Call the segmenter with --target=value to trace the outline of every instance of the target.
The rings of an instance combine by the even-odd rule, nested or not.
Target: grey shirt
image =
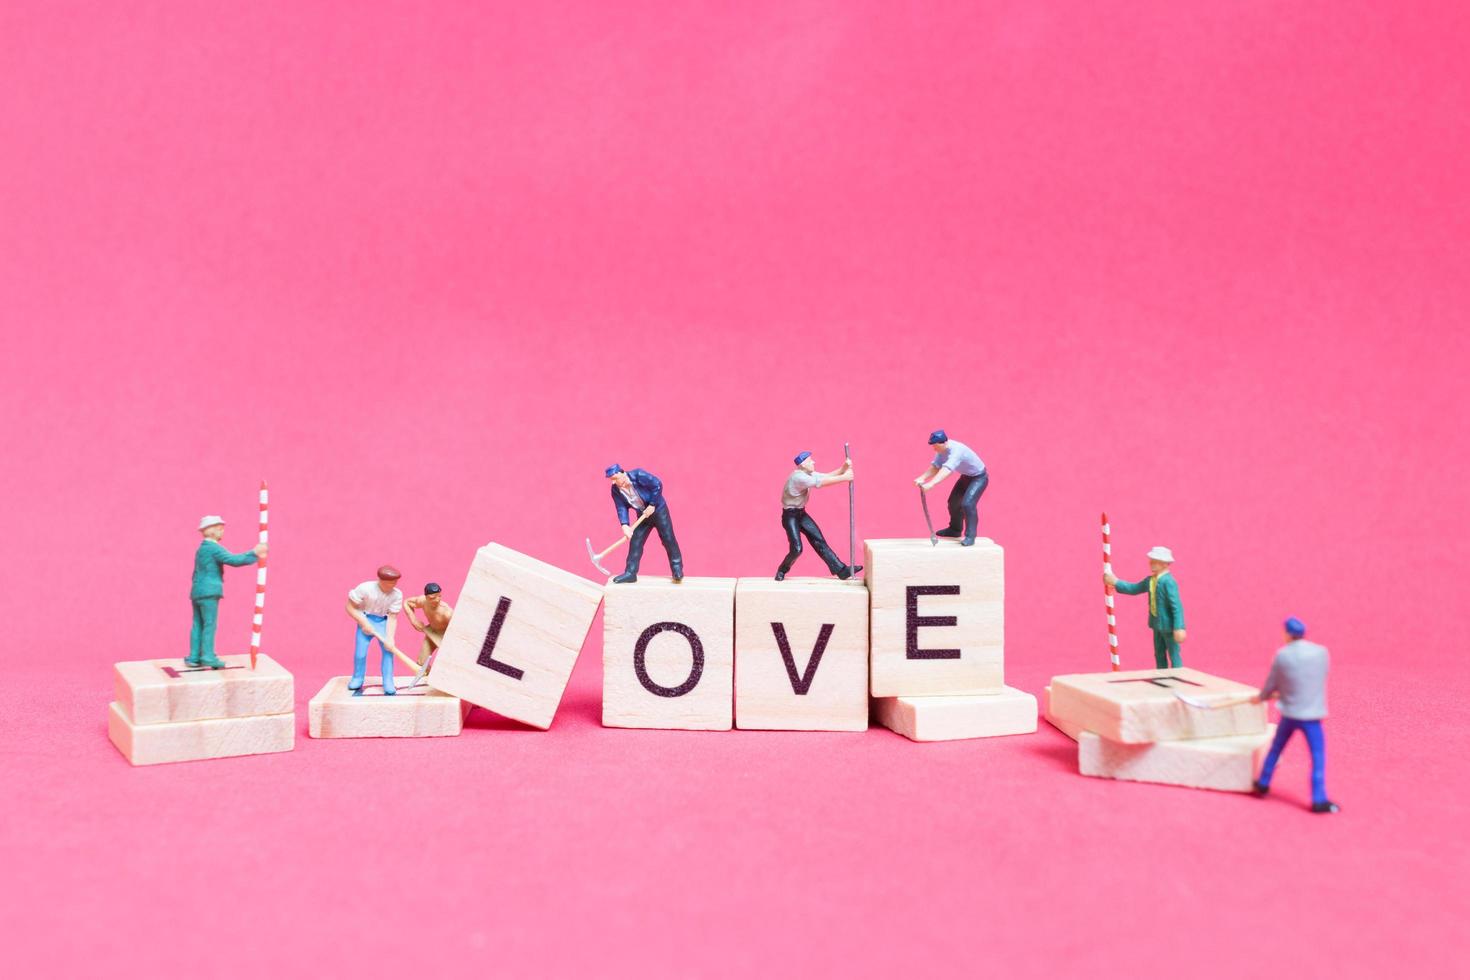
[[[641,513],[645,506],[645,502],[635,488],[630,484],[628,487],[618,487],[620,493],[635,512]]]
[[[977,476],[985,471],[985,465],[979,456],[967,446],[954,440],[949,440],[946,444],[945,450],[935,456],[932,465],[937,468],[948,469],[962,476]]]
[[[811,489],[822,485],[822,476],[816,472],[810,473],[798,468],[791,474],[783,488],[782,495],[782,509],[805,508]]]
[[[1280,694],[1279,708],[1284,717],[1301,721],[1318,720],[1327,717],[1326,685],[1329,663],[1329,653],[1327,648],[1302,638],[1288,643],[1277,651],[1261,694],[1263,700],[1273,694]]]

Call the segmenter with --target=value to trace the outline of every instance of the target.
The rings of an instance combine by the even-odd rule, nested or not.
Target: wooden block
[[[422,737],[459,735],[470,705],[453,696],[424,685],[413,688],[401,685],[394,696],[384,696],[380,677],[366,677],[361,695],[354,695],[347,687],[349,676],[332,678],[309,703],[309,735],[314,738]]]
[[[432,687],[505,716],[543,730],[549,728],[603,595],[601,585],[491,542],[477,551],[427,681]]]
[[[610,727],[705,730],[731,730],[733,716],[735,578],[685,578],[677,584],[667,577],[641,576],[636,583],[607,585],[604,614],[603,691],[603,725]]]
[[[1004,687],[1004,551],[990,539],[979,538],[972,547],[963,547],[954,539],[941,539],[936,547],[926,539],[879,539],[865,541],[865,579],[870,591],[871,692],[874,697],[996,693]]]
[[[1047,686],[1043,690],[1040,700],[1041,715],[1050,724],[1073,740],[1076,741],[1083,730],[1075,724],[1059,719],[1052,713],[1050,705],[1051,693],[1051,687]]]
[[[739,578],[735,592],[735,721],[741,729],[864,731],[868,728],[868,593],[862,582],[823,578],[789,578],[779,583],[770,578]]]
[[[1252,695],[1256,688],[1186,667],[1181,668],[1065,675],[1052,678],[1049,710],[1053,716],[1071,726],[1097,734],[1112,741],[1133,744],[1179,739],[1258,734],[1266,730],[1266,706],[1246,703],[1212,710],[1191,707],[1175,696],[1176,692],[1214,704]]]
[[[1164,741],[1147,744],[1126,744],[1110,741],[1088,731],[1080,732],[1078,739],[1079,770],[1082,775],[1235,792],[1249,792],[1274,733],[1276,725],[1268,725],[1265,731],[1259,734]]]
[[[249,668],[248,654],[222,656],[227,667],[216,670],[186,666],[181,658],[122,662],[114,664],[115,700],[126,717],[136,725],[289,713],[294,710],[294,687],[292,675],[267,655],[260,655],[255,670]]]
[[[159,723],[146,725],[134,724],[117,701],[109,705],[108,728],[109,738],[133,765],[137,766],[289,751],[294,747],[295,712],[277,714]]]
[[[934,741],[967,739],[1033,733],[1037,728],[1037,703],[1034,695],[1009,687],[1003,687],[1000,692],[980,695],[905,696],[873,699],[875,715],[880,724],[915,741]]]

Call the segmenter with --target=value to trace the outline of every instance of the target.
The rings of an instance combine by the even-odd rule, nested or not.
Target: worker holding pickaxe
[[[683,578],[683,563],[661,481],[654,475],[642,469],[625,470],[617,463],[606,468],[605,475],[611,484],[610,492],[624,536],[628,541],[628,554],[624,573],[613,578],[614,583],[636,582],[645,542],[652,529],[656,527],[662,544],[667,553],[673,580],[677,583]],[[633,514],[639,515],[636,522],[629,524]]]
[[[381,669],[383,694],[396,695],[392,657],[397,654],[413,668],[418,665],[395,646],[394,640],[398,613],[403,609],[404,597],[396,585],[402,574],[393,566],[385,565],[378,568],[376,581],[367,581],[350,590],[347,597],[346,612],[359,628],[355,633],[354,670],[348,685],[349,690],[359,692],[365,681],[366,657],[373,640],[377,640],[382,654]]]
[[[406,600],[405,609],[410,625],[416,630],[424,634],[418,657],[418,666],[412,686],[417,686],[430,668],[433,656],[443,642],[446,629],[453,614],[453,608],[442,599],[442,590],[439,584],[431,582],[426,584],[423,595],[412,597]],[[421,623],[415,615],[415,610],[422,611],[426,621]]]
[[[811,451],[803,451],[794,458],[796,468],[789,476],[782,490],[782,525],[788,539],[788,551],[775,575],[775,581],[782,581],[803,551],[802,534],[806,537],[833,575],[845,580],[862,569],[862,565],[850,566],[839,559],[827,542],[815,520],[807,513],[806,509],[811,489],[852,481],[854,477],[851,460],[847,459],[839,470],[828,473],[816,473]]]
[[[974,451],[962,443],[949,439],[945,431],[941,429],[930,433],[928,444],[937,453],[927,470],[913,481],[922,491],[931,490],[954,473],[959,475],[948,497],[949,523],[947,527],[931,534],[938,537],[960,538],[963,546],[973,546],[977,532],[978,518],[978,502],[988,486],[989,480],[985,464]],[[925,500],[926,519],[929,511]]]

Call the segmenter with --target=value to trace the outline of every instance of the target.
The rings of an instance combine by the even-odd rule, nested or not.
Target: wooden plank
[[[1265,705],[1245,703],[1216,709],[1203,709],[1189,706],[1175,695],[1182,694],[1211,703],[1220,703],[1251,696],[1257,688],[1185,667],[1166,669],[1062,675],[1052,678],[1049,711],[1054,717],[1081,730],[1090,731],[1112,741],[1133,744],[1179,739],[1258,734],[1266,729]]]
[[[292,674],[267,655],[260,655],[255,670],[250,670],[248,654],[222,656],[226,668],[215,670],[187,666],[181,658],[118,662],[114,664],[114,693],[116,702],[130,721],[137,725],[287,713],[294,710],[294,684]]]
[[[865,542],[865,579],[870,592],[871,693],[874,697],[996,693],[1004,688],[1004,551],[990,539],[980,538],[969,548],[952,539],[941,539],[936,547],[923,539],[871,539]]]
[[[906,696],[874,699],[874,714],[880,724],[915,741],[938,741],[981,738],[1032,733],[1037,729],[1037,702],[1033,695],[1007,686],[997,693],[977,695]]]
[[[1088,776],[1244,793],[1249,792],[1275,731],[1275,725],[1269,725],[1259,734],[1164,741],[1146,744],[1126,744],[1111,741],[1091,732],[1081,731],[1078,738],[1079,773]]]
[[[460,699],[425,685],[414,688],[400,686],[394,696],[383,695],[381,677],[366,677],[361,694],[355,695],[347,687],[350,677],[340,676],[331,679],[309,703],[308,731],[312,738],[360,738],[458,736],[461,732],[463,721],[471,707]]]
[[[868,727],[868,593],[862,581],[799,577],[777,582],[770,578],[741,578],[737,582],[735,604],[735,722],[740,729],[831,731],[865,731]]]
[[[290,751],[294,747],[295,715],[291,713],[159,723],[147,725],[134,724],[117,702],[110,702],[108,718],[108,733],[111,741],[133,765],[138,766]]]
[[[636,583],[607,585],[604,613],[603,694],[603,724],[608,727],[705,730],[731,730],[733,722],[735,578],[686,578],[676,584],[666,577],[640,576]]]

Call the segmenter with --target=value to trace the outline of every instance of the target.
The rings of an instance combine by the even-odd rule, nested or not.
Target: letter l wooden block
[[[733,717],[735,578],[685,578],[677,585],[668,578],[645,576],[635,583],[607,586],[604,614],[603,695],[603,724],[608,727],[668,729],[731,730]]]
[[[432,687],[494,712],[543,730],[549,729],[602,597],[602,587],[581,577],[492,542],[477,551],[444,638],[427,679]]]
[[[740,578],[736,592],[735,689],[736,725],[741,729],[863,731],[868,728],[868,593],[862,582],[823,578],[789,578],[779,583],[770,578]]]
[[[968,548],[953,539],[940,539],[937,546],[926,539],[871,539],[865,542],[865,577],[870,593],[871,692],[874,697],[980,694],[1000,692],[1004,684],[1004,551],[990,539],[979,538]]]

